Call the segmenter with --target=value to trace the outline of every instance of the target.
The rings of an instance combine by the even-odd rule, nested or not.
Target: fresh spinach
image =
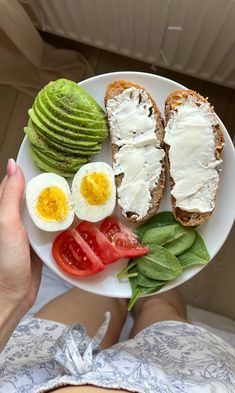
[[[144,235],[142,240],[142,244],[147,245],[155,244],[160,245],[169,250],[173,255],[179,255],[191,247],[195,239],[195,232],[193,228],[186,228],[179,224],[175,224],[173,225],[153,228],[148,230]]]
[[[128,307],[128,311],[132,311],[131,310],[139,298],[145,295],[156,293],[164,284],[160,287],[152,288],[145,288],[137,285],[133,291],[133,287],[132,289],[132,296],[129,302]],[[131,284],[131,281],[130,282]]]
[[[139,227],[135,229],[135,233],[137,234],[141,242],[142,240],[142,239],[147,230],[158,227],[173,225],[177,223],[172,212],[167,211],[165,212],[161,212],[154,216],[144,224],[140,225]]]
[[[130,282],[132,289],[132,296],[129,302],[128,307],[128,311],[132,311],[131,310],[139,298],[143,296],[148,294],[155,293],[159,288],[145,288],[137,285],[136,284],[134,288],[132,284],[132,280],[131,278]]]
[[[149,277],[145,277],[140,271],[138,271],[138,275],[136,277],[137,284],[142,287],[148,288],[152,288],[161,287],[166,283],[166,281],[162,281],[148,278]]]
[[[137,272],[136,269],[133,268],[136,267],[136,259],[131,261],[118,273],[117,277],[120,279],[128,278],[137,276]]]
[[[136,265],[129,270],[131,276],[129,279],[132,291],[132,295],[128,305],[128,311],[130,311],[138,299],[143,296],[149,294],[154,293],[161,289],[165,284],[165,282],[155,281],[155,286],[143,286],[139,284],[139,277],[143,277],[140,272],[138,272],[138,269]],[[137,273],[137,275],[134,274]]]
[[[149,253],[141,257],[133,259],[118,275],[118,278],[128,278],[132,289],[132,295],[127,309],[130,310],[136,302],[138,298],[148,294],[154,293],[161,289],[167,282],[175,278],[185,269],[191,266],[209,263],[210,257],[203,240],[200,235],[196,232],[194,228],[185,227],[181,225],[176,221],[172,212],[161,212],[154,216],[146,223],[135,229],[135,232],[143,245],[147,245],[151,248]]]
[[[200,235],[196,232],[195,240],[192,246],[185,252],[178,256],[178,258],[180,262],[183,269],[183,270],[191,266],[197,265],[206,264],[210,261],[210,256],[205,245],[204,241]]]
[[[139,271],[146,277],[156,280],[161,280],[165,281],[172,280],[180,274],[182,270],[181,265],[179,261],[176,256],[175,256],[169,251],[163,247],[158,245],[152,244],[150,247],[150,252],[143,256],[135,259],[135,263],[137,263]]]

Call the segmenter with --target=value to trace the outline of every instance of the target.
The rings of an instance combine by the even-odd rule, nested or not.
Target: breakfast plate
[[[125,259],[107,266],[105,270],[93,276],[80,279],[71,277],[61,271],[57,266],[52,257],[51,252],[53,241],[58,234],[58,232],[51,233],[42,231],[36,227],[30,217],[24,200],[22,215],[23,222],[28,233],[30,244],[37,254],[49,268],[50,268],[58,275],[75,286],[93,293],[106,296],[122,298],[129,298],[131,295],[131,289],[128,280],[118,280],[117,275],[127,262]],[[235,153],[232,141],[223,123],[219,121],[224,134],[225,144],[223,151],[223,161],[219,187],[216,200],[216,207],[209,221],[197,228],[204,240],[212,260],[222,246],[230,231],[235,218],[235,206],[234,202],[235,188],[235,178],[234,174],[235,162]],[[117,79],[124,79],[129,80],[145,87],[156,102],[163,115],[165,98],[174,90],[187,88],[178,83],[163,77],[151,74],[136,72],[118,72],[101,75],[91,78],[79,83],[98,103],[104,109],[104,97],[106,88],[109,83]],[[25,137],[20,148],[17,160],[18,164],[22,167],[25,177],[26,183],[35,176],[41,173],[34,163],[31,159],[29,153],[29,143],[27,137]],[[204,266],[195,266],[187,269],[178,277],[165,285],[158,293],[174,288],[190,279],[200,271]],[[101,151],[91,161],[104,161],[110,165],[112,162],[109,140],[106,140]],[[163,199],[158,212],[171,210],[170,195],[169,185],[165,188]],[[117,210],[113,213],[118,216],[125,224],[130,226],[120,214]]]

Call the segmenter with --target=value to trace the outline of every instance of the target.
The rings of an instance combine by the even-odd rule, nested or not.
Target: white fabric
[[[45,320],[31,319],[23,321],[17,328],[5,349],[0,356],[0,393],[39,393],[46,392],[64,385],[82,385],[89,384],[106,388],[123,389],[133,392],[142,393],[235,393],[235,350],[219,338],[206,330],[190,324],[173,321],[165,321],[154,324],[140,332],[135,338],[117,344],[105,350],[101,350],[99,346],[108,328],[110,315],[106,313],[104,322],[93,338],[87,337],[85,327],[80,324],[68,326]]]

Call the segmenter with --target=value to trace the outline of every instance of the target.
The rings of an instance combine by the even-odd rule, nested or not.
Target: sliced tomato
[[[103,270],[104,269],[104,265],[100,258],[94,253],[86,242],[75,229],[65,231],[58,235],[54,241],[52,249],[52,254],[56,262],[61,269],[67,273],[71,275],[79,277],[83,277],[93,275]]]
[[[82,221],[76,228],[76,229],[87,243],[94,253],[102,260],[104,264],[109,264],[114,262],[122,258],[122,254],[119,249],[117,249],[97,227],[93,224],[86,221]]]
[[[100,228],[101,232],[105,235],[108,240],[113,243],[118,250],[122,253],[122,258],[132,258],[146,254],[151,250],[146,246],[141,246],[137,237],[132,231],[120,222],[120,221],[113,217],[107,217],[102,223]]]

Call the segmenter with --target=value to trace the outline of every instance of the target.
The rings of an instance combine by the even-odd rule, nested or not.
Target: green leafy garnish
[[[154,293],[164,286],[165,282],[163,281],[151,280],[143,276],[138,270],[137,266],[135,266],[131,268],[129,274],[132,276],[129,279],[132,291],[132,296],[129,302],[128,307],[128,311],[130,311],[138,299],[143,296],[149,294]]]
[[[170,251],[173,255],[179,255],[191,247],[195,239],[195,232],[193,228],[186,228],[179,224],[175,224],[173,225],[153,228],[148,230],[144,235],[142,240],[142,244],[146,245],[153,244],[161,245]]]
[[[146,223],[137,228],[135,231],[141,241],[142,245],[149,246],[150,250],[148,254],[142,256],[134,259],[117,275],[119,279],[128,278],[132,289],[132,295],[127,310],[131,310],[134,305],[139,298],[148,294],[155,293],[159,290],[169,281],[174,279],[182,273],[182,271],[191,266],[209,263],[210,257],[204,242],[200,235],[191,227],[184,227],[176,221],[172,212],[162,212],[153,217]]]
[[[192,246],[186,251],[180,255],[178,257],[179,260],[183,269],[183,270],[191,266],[207,264],[210,260],[210,256],[206,248],[204,241],[200,235],[196,232],[195,233],[195,240]]]
[[[158,227],[167,226],[172,225],[177,223],[172,212],[161,212],[154,216],[144,224],[140,225],[139,227],[135,229],[135,233],[136,233],[140,241],[142,241],[142,239],[147,230]]]
[[[138,258],[135,260],[138,266],[138,270],[146,277],[157,280],[172,280],[180,274],[182,270],[181,265],[179,261],[176,256],[175,256],[170,252],[162,246],[150,244],[150,253]]]

